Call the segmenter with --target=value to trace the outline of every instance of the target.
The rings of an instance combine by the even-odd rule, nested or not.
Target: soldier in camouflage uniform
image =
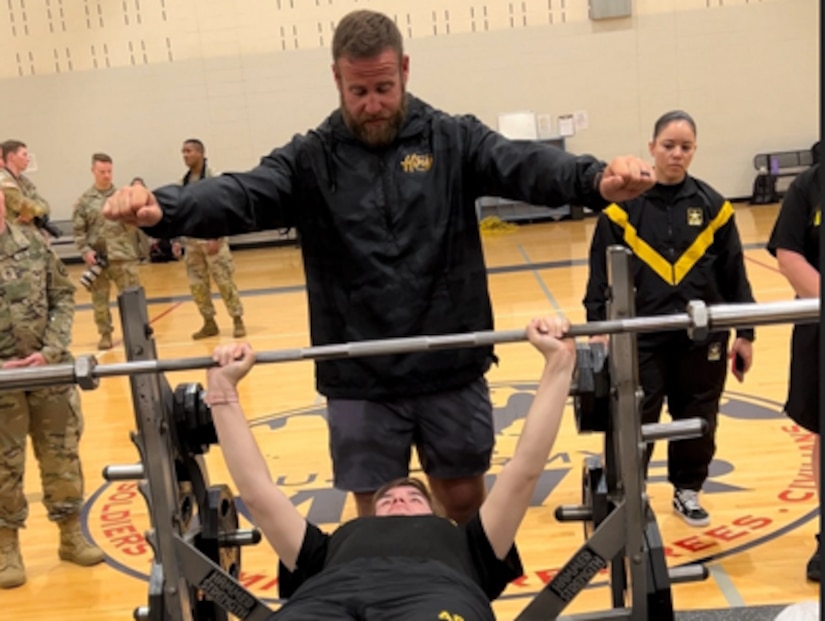
[[[92,156],[92,171],[95,183],[78,199],[73,209],[73,232],[76,245],[87,266],[101,264],[102,270],[90,287],[95,323],[100,336],[98,348],[104,350],[112,348],[112,318],[109,306],[111,285],[114,281],[119,293],[129,287],[140,286],[138,271],[139,254],[137,229],[133,226],[105,219],[102,214],[102,207],[116,189],[112,182],[112,158],[106,154],[97,153]]]
[[[83,501],[83,478],[78,452],[78,446],[83,424],[77,387],[64,385],[28,391],[0,391],[0,589],[24,585],[26,578],[19,547],[18,530],[23,527],[29,512],[23,486],[27,436],[31,436],[34,452],[40,468],[43,496],[49,519],[58,523],[60,531],[59,558],[84,566],[94,565],[105,560],[102,551],[88,542],[82,534],[79,515]],[[30,228],[6,222],[4,194],[0,192],[0,367],[8,369],[72,362],[72,356],[68,350],[74,311],[74,288],[63,265],[41,236]]]
[[[50,211],[50,207],[48,203],[38,192],[34,184],[22,174],[29,165],[29,157],[26,144],[17,140],[6,140],[0,147],[5,166],[0,168],[0,189],[5,196],[7,217],[13,222],[20,224],[33,224],[35,218],[48,218]]]
[[[192,334],[193,339],[201,339],[217,335],[220,331],[215,321],[215,309],[211,298],[210,273],[217,286],[229,313],[233,319],[233,337],[238,338],[247,335],[242,318],[243,310],[238,291],[233,279],[234,267],[227,237],[207,240],[183,237],[184,255],[192,296],[204,320],[204,325],[200,330]],[[183,143],[182,154],[188,170],[181,182],[183,186],[213,175],[206,162],[204,144],[198,139],[189,139]]]

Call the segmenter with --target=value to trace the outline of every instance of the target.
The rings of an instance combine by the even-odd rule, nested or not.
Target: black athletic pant
[[[674,421],[698,417],[708,422],[708,430],[700,437],[668,442],[668,480],[677,488],[699,491],[708,476],[708,469],[715,452],[715,437],[720,397],[726,380],[727,368],[728,332],[712,333],[707,341],[696,343],[683,333],[673,333],[668,336],[658,335],[639,335],[638,344],[639,380],[644,392],[641,408],[643,424],[659,422],[663,401],[667,399],[669,414]],[[645,472],[653,451],[653,443],[649,443],[645,463]]]

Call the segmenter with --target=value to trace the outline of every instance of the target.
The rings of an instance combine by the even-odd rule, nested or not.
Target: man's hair
[[[106,163],[112,163],[113,161],[111,157],[105,153],[100,152],[92,154],[92,166],[97,162]]]
[[[394,21],[382,13],[368,10],[358,10],[345,15],[335,28],[332,46],[333,61],[337,62],[340,58],[357,59],[373,58],[388,48],[396,52],[400,60],[403,55],[403,41],[401,33]]]
[[[819,163],[820,159],[820,152],[821,150],[820,141],[817,141],[811,148],[812,163],[815,164]]]
[[[388,492],[393,489],[400,487],[411,487],[419,491],[424,497],[435,515],[442,517],[446,517],[446,512],[439,502],[434,499],[430,491],[422,481],[413,477],[403,477],[391,481],[385,484],[378,489],[373,496],[372,501],[372,509],[374,513],[377,502]]]
[[[0,150],[4,159],[9,154],[15,153],[22,148],[27,148],[27,145],[21,141],[17,140],[5,140],[0,146]]]
[[[688,123],[693,131],[694,135],[698,134],[696,124],[692,117],[686,112],[682,110],[673,110],[662,115],[655,123],[653,133],[653,140],[670,124],[677,121],[684,121]]]
[[[131,180],[130,185],[134,185],[135,183],[139,183],[145,187],[147,185],[146,184],[143,178],[139,176],[136,176]]]
[[[206,152],[205,151],[205,147],[202,141],[195,138],[191,138],[184,141],[184,145],[189,144],[193,145],[196,149],[202,153]]]

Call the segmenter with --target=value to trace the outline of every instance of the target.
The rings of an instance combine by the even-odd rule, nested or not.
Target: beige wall
[[[626,152],[645,156],[652,124],[660,113],[676,107],[688,110],[698,121],[700,148],[691,171],[730,197],[749,196],[754,173],[751,157],[758,151],[809,147],[819,136],[819,9],[816,0],[634,0],[632,18],[595,22],[588,20],[587,0],[517,0],[512,2],[469,0],[267,0],[15,0],[0,7],[0,137],[24,139],[36,156],[38,169],[30,175],[53,205],[55,218],[69,218],[72,202],[91,181],[87,162],[92,151],[106,151],[115,158],[115,173],[120,184],[139,174],[156,186],[182,174],[179,150],[182,139],[196,136],[206,142],[209,159],[218,170],[246,169],[273,147],[318,124],[338,102],[330,74],[329,44],[334,23],[350,9],[370,7],[395,16],[406,37],[411,61],[410,91],[454,114],[472,112],[495,128],[499,113],[527,110],[552,115],[554,132],[558,115],[586,110],[590,126],[568,140],[568,150],[608,157]]]

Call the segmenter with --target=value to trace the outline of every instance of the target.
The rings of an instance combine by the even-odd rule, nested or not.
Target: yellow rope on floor
[[[505,222],[497,216],[487,216],[480,221],[479,228],[482,235],[493,235],[503,233],[511,233],[517,231],[519,227],[515,224],[510,222]]]

